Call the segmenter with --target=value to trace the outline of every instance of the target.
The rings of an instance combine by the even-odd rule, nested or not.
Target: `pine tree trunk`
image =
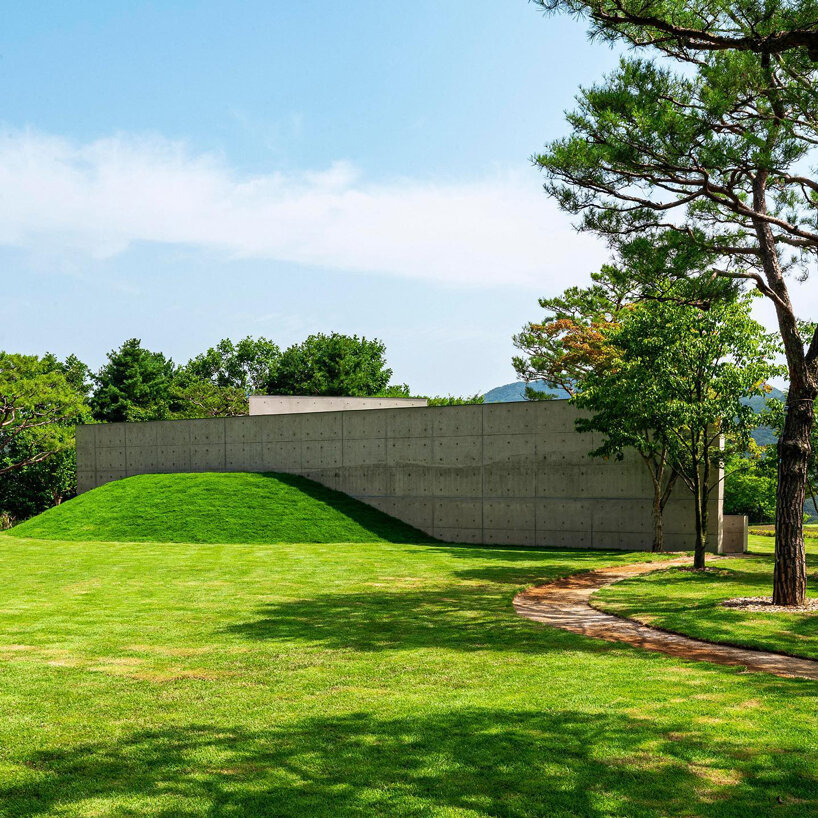
[[[755,225],[761,260],[769,290],[765,295],[771,296],[775,306],[789,374],[789,388],[785,424],[778,446],[778,482],[776,500],[775,564],[773,586],[774,604],[792,606],[804,604],[806,596],[806,562],[803,535],[803,512],[808,474],[807,468],[811,450],[810,434],[814,421],[814,403],[818,389],[816,385],[816,359],[818,355],[818,329],[814,334],[806,353],[780,264],[775,239],[769,222],[757,218]],[[766,195],[767,171],[759,171],[753,183],[753,204],[758,213],[767,214]]]
[[[814,421],[814,405],[815,395],[808,389],[797,395],[791,387],[788,399],[784,428],[778,444],[778,482],[776,502],[775,559],[773,590],[773,603],[777,605],[800,606],[805,604],[806,594],[806,568],[803,529],[803,517],[806,494],[808,462],[811,454],[810,432]]]

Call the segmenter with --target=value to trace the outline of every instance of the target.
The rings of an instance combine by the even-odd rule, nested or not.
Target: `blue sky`
[[[357,1],[341,4],[273,2],[60,2],[7,5],[0,35],[0,349],[78,355],[97,368],[108,351],[132,335],[181,362],[222,338],[264,334],[284,346],[313,332],[335,330],[383,338],[397,379],[421,393],[474,393],[513,380],[511,334],[538,315],[536,298],[581,281],[604,259],[604,251],[591,237],[578,237],[540,188],[541,181],[528,159],[544,142],[565,132],[563,115],[580,84],[589,84],[614,65],[617,56],[602,44],[588,44],[582,24],[565,18],[545,18],[525,0]]]

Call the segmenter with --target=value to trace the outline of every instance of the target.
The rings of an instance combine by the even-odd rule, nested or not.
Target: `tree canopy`
[[[84,397],[67,378],[58,361],[52,356],[39,357],[0,352],[0,475],[34,465],[73,444],[73,424],[79,422],[86,414]]]
[[[326,334],[319,333],[310,336],[300,343],[291,346],[282,353],[273,390],[274,394],[291,395],[367,396],[386,394],[409,396],[408,386],[389,386],[393,371],[386,364],[386,348],[381,340],[335,333]]]
[[[274,390],[276,377],[282,351],[275,343],[263,337],[255,338],[248,336],[235,343],[229,339],[222,339],[213,347],[191,359],[180,371],[178,378],[184,385],[189,381],[207,381],[220,388],[232,388],[248,394],[258,393],[265,394]]]
[[[153,352],[142,347],[140,339],[126,340],[119,349],[108,352],[108,361],[94,377],[95,385],[90,404],[95,419],[107,422],[140,421],[168,418],[171,411],[171,388],[175,372],[174,363],[160,352]]]
[[[610,41],[624,41],[634,46],[651,46],[673,57],[694,61],[702,54],[728,50],[774,55],[800,49],[812,60],[818,63],[818,4],[813,0],[793,0],[770,2],[731,2],[724,0],[596,0],[587,3],[575,0],[532,0],[548,11],[563,11],[590,20],[592,35]]]

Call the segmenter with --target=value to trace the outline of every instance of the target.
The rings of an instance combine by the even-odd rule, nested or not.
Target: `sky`
[[[335,5],[267,0],[108,3],[40,0],[6,5],[0,40],[0,349],[28,353],[75,354],[97,369],[110,351],[132,336],[181,363],[225,337],[264,336],[285,347],[315,332],[342,332],[383,339],[396,382],[408,384],[416,394],[474,394],[514,380],[512,334],[541,314],[536,300],[583,281],[606,260],[605,248],[590,235],[578,235],[542,189],[542,179],[529,158],[548,141],[566,133],[564,115],[580,85],[594,83],[619,57],[605,45],[589,43],[582,22],[544,15],[526,0],[357,0]]]

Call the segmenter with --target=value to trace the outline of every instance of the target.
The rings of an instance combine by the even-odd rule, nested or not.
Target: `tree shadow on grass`
[[[308,599],[271,603],[260,608],[256,619],[228,626],[226,632],[247,639],[265,641],[294,641],[337,649],[364,651],[403,650],[431,647],[461,651],[494,650],[541,653],[557,645],[568,633],[548,629],[548,637],[544,639],[544,629],[518,617],[513,610],[508,592],[502,589],[464,591],[462,586],[444,586],[439,591],[419,590],[371,591],[317,595]]]
[[[768,573],[741,568],[747,563],[742,560],[726,568],[720,566],[712,573],[698,574],[675,569],[625,580],[612,597],[599,599],[600,608],[617,612],[623,604],[625,614],[650,614],[662,627],[714,641],[807,656],[813,656],[798,640],[818,638],[818,615],[799,613],[756,613],[723,606],[720,602],[731,597],[770,597],[772,581],[772,564]],[[754,634],[746,624],[757,619],[766,620],[774,629],[764,637]]]
[[[37,772],[28,783],[0,784],[0,807],[4,815],[26,818],[53,812],[68,813],[93,806],[98,814],[180,816],[424,816],[434,814],[488,816],[628,816],[803,816],[818,807],[818,781],[809,754],[784,747],[748,747],[732,737],[716,736],[685,723],[660,725],[618,713],[592,714],[569,710],[554,713],[523,710],[465,709],[452,712],[384,719],[363,713],[331,718],[314,718],[263,730],[210,724],[133,732],[124,738],[34,752],[16,761]]]

